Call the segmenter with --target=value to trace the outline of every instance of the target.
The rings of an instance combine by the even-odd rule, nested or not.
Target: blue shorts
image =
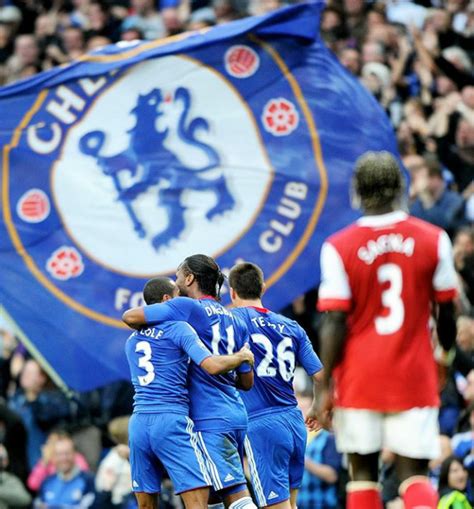
[[[175,492],[179,493],[211,485],[211,480],[207,471],[201,451],[198,445],[198,439],[196,434],[193,430],[193,422],[187,415],[169,414],[133,414],[129,423],[129,438],[132,481],[132,488],[134,492],[157,493],[161,492],[161,482],[165,468],[174,486]]]
[[[214,490],[219,491],[224,490],[220,495],[227,495],[237,491],[231,488],[240,485],[246,485],[246,480],[243,469],[243,456],[244,450],[245,430],[235,430],[228,432],[206,431],[196,432],[211,479]]]
[[[263,507],[276,504],[289,499],[291,489],[300,488],[303,476],[307,433],[301,411],[297,407],[286,410],[249,419],[247,438],[245,442],[245,449],[248,461],[252,485],[259,507]]]

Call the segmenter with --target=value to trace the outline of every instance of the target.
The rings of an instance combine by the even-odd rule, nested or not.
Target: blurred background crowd
[[[408,206],[410,213],[445,229],[453,240],[455,265],[459,276],[458,325],[456,355],[449,367],[439,364],[442,405],[440,415],[442,456],[431,464],[431,477],[441,493],[468,508],[474,499],[474,382],[474,0],[390,0],[375,2],[364,0],[328,0],[321,21],[321,35],[345,68],[363,83],[385,110],[395,128],[400,154],[411,177]],[[132,408],[133,389],[125,380],[84,394],[67,394],[58,388],[19,342],[12,330],[0,328],[0,508],[9,507],[134,507],[127,447],[127,427]],[[163,38],[184,31],[202,29],[250,15],[264,14],[287,4],[281,0],[0,0],[0,85],[8,84],[73,60],[101,46],[122,41]],[[336,451],[332,434],[323,430],[309,440],[305,474],[298,502],[299,509],[328,509],[344,507],[345,461]],[[316,288],[282,311],[302,323],[318,351]],[[397,482],[391,452],[386,450],[382,467],[384,498],[389,509],[403,507],[397,496]],[[308,408],[312,398],[304,375],[298,372],[294,380],[303,412]],[[161,507],[180,507],[179,499],[173,495],[171,486],[164,482]],[[434,353],[437,340],[433,329]]]

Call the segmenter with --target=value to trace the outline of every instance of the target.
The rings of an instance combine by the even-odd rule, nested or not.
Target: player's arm
[[[230,355],[213,355],[198,336],[195,330],[187,323],[182,323],[187,332],[184,334],[174,336],[173,341],[186,352],[194,363],[198,365],[207,372],[212,375],[219,375],[235,369],[245,363],[253,365],[254,361],[254,356],[246,343],[238,352]]]
[[[346,338],[347,329],[346,320],[352,305],[352,293],[349,282],[349,278],[341,254],[331,242],[326,241],[323,245],[321,251],[321,282],[319,290],[318,307],[319,311],[327,313],[323,319],[320,331],[321,358],[324,369],[321,382],[321,388],[318,392],[317,404],[319,420],[325,427],[329,427],[332,403],[332,399],[330,390],[332,373],[341,356]]]
[[[172,300],[162,303],[132,308],[124,312],[121,319],[131,328],[138,329],[146,325],[157,324],[167,321],[188,321],[195,307],[195,303],[191,299],[183,297],[178,297]]]
[[[235,353],[230,355],[220,355],[208,357],[201,362],[200,367],[212,375],[219,375],[236,369],[244,363],[249,363],[252,367],[254,363],[254,358],[253,354],[246,344],[242,349]]]
[[[307,374],[311,377],[313,384],[313,402],[305,420],[306,424],[311,431],[315,431],[321,427],[317,417],[318,409],[317,403],[322,389],[323,373],[323,365],[314,350],[310,340],[303,328],[298,325],[295,333],[297,361],[305,370]]]
[[[243,363],[236,371],[236,378],[235,383],[238,390],[248,391],[253,387],[254,381],[253,364]],[[238,315],[234,315],[234,329],[236,344],[241,345],[243,344],[247,346],[251,344],[251,340],[249,332],[245,323]]]
[[[454,265],[451,242],[446,232],[442,232],[439,237],[438,242],[438,263],[433,278],[433,286],[435,299],[438,303],[437,322],[437,326],[438,340],[446,355],[454,358],[454,351],[456,335],[456,328],[454,302],[453,301],[457,294],[457,290],[458,282]]]
[[[334,368],[341,358],[347,334],[347,313],[340,311],[329,311],[324,315],[320,332],[321,354],[322,362],[324,367],[322,379],[322,388],[329,388],[331,378]]]
[[[320,332],[321,357],[324,368],[316,396],[316,404],[318,419],[321,424],[328,429],[331,425],[332,398],[331,389],[331,383],[333,370],[340,360],[342,355],[347,334],[347,313],[342,311],[330,311],[324,316]]]
[[[318,431],[323,424],[319,419],[319,408],[321,396],[323,392],[323,370],[321,370],[316,373],[314,373],[311,377],[313,385],[313,401],[311,406],[306,416],[305,423],[310,431]]]
[[[140,329],[146,322],[144,311],[144,307],[137,307],[126,310],[123,314],[122,317],[123,322],[131,328],[136,329]]]
[[[439,342],[445,351],[451,350],[455,344],[457,330],[455,316],[455,310],[453,301],[438,304],[437,330]]]

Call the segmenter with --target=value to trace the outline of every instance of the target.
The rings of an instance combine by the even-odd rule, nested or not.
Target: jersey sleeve
[[[352,295],[346,270],[342,259],[336,248],[330,242],[325,242],[322,247],[320,260],[321,272],[321,283],[319,289],[318,309],[321,311],[349,311],[352,303]]]
[[[432,284],[433,284],[434,294],[435,300],[440,303],[444,302],[448,302],[454,299],[457,294],[457,278],[453,260],[452,245],[446,232],[442,231],[439,236],[438,241],[438,261],[436,269],[434,273]]]
[[[189,298],[183,297],[177,297],[166,302],[158,304],[147,305],[144,308],[145,319],[147,324],[157,324],[168,321],[183,321],[187,322],[192,314],[197,304],[196,302]]]
[[[298,339],[297,360],[299,363],[305,370],[308,375],[311,376],[320,371],[323,367],[321,362],[314,350],[312,344],[305,331],[299,326],[298,327],[297,331],[298,335]]]
[[[235,315],[234,316],[234,327],[235,339],[236,351],[240,350],[247,342],[250,349],[250,344],[251,344],[249,332],[243,320]],[[239,366],[236,370],[239,373],[248,373],[252,371],[252,368],[249,363],[245,362]]]
[[[212,356],[212,354],[198,336],[196,332],[189,324],[182,322],[181,324],[180,333],[174,336],[173,341],[188,354],[191,359],[195,364],[199,365],[207,358]]]

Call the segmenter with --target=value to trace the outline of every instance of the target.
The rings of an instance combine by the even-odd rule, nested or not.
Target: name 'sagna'
[[[404,238],[402,234],[384,234],[373,240],[369,240],[366,245],[359,248],[357,254],[359,259],[369,265],[373,263],[377,258],[378,256],[391,252],[404,254],[405,256],[410,257],[413,255],[415,246],[415,240],[411,237]]]

